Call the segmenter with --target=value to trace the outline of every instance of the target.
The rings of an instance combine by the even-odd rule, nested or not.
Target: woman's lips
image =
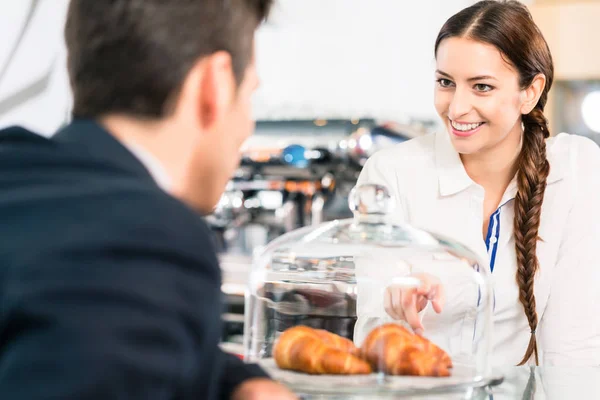
[[[459,130],[454,127],[451,121],[450,122],[450,128],[453,135],[460,137],[469,137],[477,133],[485,123],[481,123],[475,128],[470,130],[464,131],[466,130]]]

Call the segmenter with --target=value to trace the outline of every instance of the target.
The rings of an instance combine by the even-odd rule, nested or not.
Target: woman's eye
[[[446,88],[452,86],[453,82],[447,79],[442,78],[437,80],[438,83],[441,87]]]
[[[494,89],[493,88],[493,87],[489,85],[485,84],[476,84],[474,87],[477,91],[482,92],[488,92]]]

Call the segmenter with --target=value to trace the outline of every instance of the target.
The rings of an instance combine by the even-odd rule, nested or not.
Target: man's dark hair
[[[68,69],[74,98],[73,117],[94,118],[112,113],[121,113],[143,118],[159,118],[168,114],[185,78],[189,71],[200,58],[222,50],[231,54],[235,78],[238,84],[242,81],[244,73],[251,60],[254,31],[267,16],[272,0],[71,0],[65,28],[65,37],[68,54]]]

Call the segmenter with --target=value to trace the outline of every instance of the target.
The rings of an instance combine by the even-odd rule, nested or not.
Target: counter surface
[[[510,367],[494,371],[494,374],[502,374],[505,380],[499,385],[491,388],[434,395],[403,397],[386,396],[380,398],[386,398],[442,400],[475,399],[504,400],[529,399],[536,400],[600,399],[600,367],[592,368],[533,367]],[[304,395],[299,393],[302,400],[312,400],[321,399],[333,400],[350,399],[354,400],[363,399],[373,399],[373,396],[358,396]]]

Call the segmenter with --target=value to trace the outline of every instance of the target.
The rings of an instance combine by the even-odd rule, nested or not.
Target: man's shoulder
[[[190,259],[216,264],[212,234],[200,215],[185,204],[162,190],[148,174],[132,171],[100,158],[92,159],[76,152],[71,147],[20,128],[11,128],[0,131],[0,219],[11,222],[0,229],[3,236],[9,233],[3,250],[18,258],[23,257],[10,249],[32,247],[50,252],[72,249],[96,248],[125,247],[139,250],[157,248],[172,254],[184,254]],[[133,156],[129,163],[136,162]]]
[[[44,141],[48,141],[48,139],[42,135],[34,132],[22,126],[18,125],[11,125],[0,128],[0,141],[5,142],[3,141],[18,140],[20,141],[25,140],[30,140],[39,142]]]
[[[135,186],[133,181],[131,187],[107,186],[102,190],[82,190],[28,202],[28,206],[20,208],[0,206],[0,217],[8,217],[12,222],[11,235],[3,244],[10,264],[36,269],[43,264],[65,263],[73,267],[72,260],[80,260],[84,263],[102,260],[118,263],[161,263],[201,271],[216,282],[220,279],[219,265],[211,232],[200,215],[160,189],[142,185]],[[37,249],[33,252],[23,252],[29,248]]]
[[[51,139],[36,133],[20,126],[11,126],[0,129],[0,154],[2,154],[0,160],[7,161],[11,161],[15,160],[12,156],[18,156],[22,158],[24,154],[30,153],[32,156],[41,150],[49,150],[52,146],[52,141]]]
[[[78,199],[78,196],[68,200],[68,204],[83,201],[87,204],[87,210],[81,210],[80,214],[87,224],[94,224],[104,232],[94,240],[102,240],[106,237],[119,238],[125,242],[142,247],[159,247],[169,251],[185,251],[192,257],[214,253],[211,232],[201,216],[185,204],[162,190],[157,186],[132,181],[130,186],[124,188],[126,181],[107,186],[104,191],[100,191]],[[210,261],[215,262],[216,258],[211,256]]]

